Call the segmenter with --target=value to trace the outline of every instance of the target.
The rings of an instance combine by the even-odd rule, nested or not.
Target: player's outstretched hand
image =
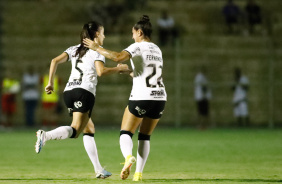
[[[84,46],[95,51],[99,48],[99,44],[94,42],[94,41],[87,38],[84,38],[83,40]]]
[[[48,94],[52,94],[53,90],[54,92],[53,86],[49,85],[48,84],[45,88],[45,92]]]

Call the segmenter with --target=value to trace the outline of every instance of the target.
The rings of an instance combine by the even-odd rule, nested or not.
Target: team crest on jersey
[[[138,106],[137,107],[136,105],[135,110],[137,110],[138,114],[141,115],[145,114],[146,112],[146,110],[142,109]]]
[[[74,101],[74,105],[77,109],[78,108],[82,107],[82,102],[80,101],[76,101],[75,103]]]

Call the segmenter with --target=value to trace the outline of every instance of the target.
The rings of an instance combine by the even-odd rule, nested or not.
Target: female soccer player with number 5
[[[114,52],[101,47],[96,43],[89,39],[84,39],[83,43],[89,48],[98,52],[107,58],[119,63],[130,59],[133,70],[131,74],[133,78],[133,85],[129,100],[128,106],[125,109],[122,121],[120,135],[120,145],[121,151],[125,159],[125,164],[121,171],[120,178],[125,179],[129,176],[131,167],[136,160],[134,156],[132,156],[132,150],[133,146],[132,137],[139,126],[137,160],[135,173],[132,181],[138,181],[142,180],[142,174],[150,149],[150,137],[163,113],[167,97],[164,84],[163,85],[162,74],[163,62],[162,53],[159,47],[151,41],[152,26],[147,15],[143,15],[143,17],[133,26],[132,30],[133,38],[135,42],[121,52]]]
[[[52,140],[58,140],[70,138],[76,138],[83,132],[83,138],[84,146],[93,165],[96,173],[96,178],[107,178],[112,174],[104,169],[103,169],[99,161],[94,135],[95,130],[94,125],[91,119],[91,115],[95,100],[97,80],[97,77],[108,74],[124,72],[129,72],[128,66],[124,64],[111,68],[104,67],[105,57],[96,52],[85,47],[83,43],[83,39],[86,38],[93,40],[97,44],[102,45],[105,37],[104,34],[104,27],[100,24],[96,22],[90,22],[84,25],[80,35],[81,43],[75,46],[70,47],[64,52],[52,60],[51,62],[49,74],[49,82],[45,89],[47,94],[51,94],[53,91],[53,85],[54,77],[58,64],[64,63],[70,61],[72,65],[72,70],[64,91],[64,100],[70,114],[73,118],[71,126],[62,126],[50,131],[46,132],[42,130],[37,130],[37,141],[35,147],[36,153],[39,153],[47,141]]]

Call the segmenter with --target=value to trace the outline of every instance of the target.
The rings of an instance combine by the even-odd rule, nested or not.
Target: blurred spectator
[[[161,15],[157,20],[158,31],[159,37],[159,42],[161,46],[163,46],[167,44],[170,40],[172,43],[173,44],[175,44],[175,41],[178,36],[178,32],[175,26],[174,18],[168,15],[168,14],[167,10],[163,10],[161,13]]]
[[[117,31],[118,31],[118,21],[123,12],[124,8],[123,4],[121,4],[115,0],[110,0],[108,4],[107,4],[105,8],[106,12],[108,12],[107,18],[108,19],[103,21],[106,22],[106,20],[108,24],[107,24],[112,30]]]
[[[211,90],[209,86],[209,83],[206,76],[206,69],[203,65],[200,69],[200,70],[196,75],[194,81],[195,88],[194,95],[196,101],[197,107],[198,117],[199,125],[201,129],[206,129],[209,124],[209,102],[212,96]]]
[[[227,3],[223,8],[222,12],[225,18],[226,26],[227,24],[228,33],[237,33],[238,31],[238,25],[240,14],[241,14],[240,11],[239,7],[235,4],[234,5],[233,0],[227,0]]]
[[[234,110],[234,115],[237,121],[237,125],[240,126],[245,126],[249,125],[249,121],[248,104],[247,92],[249,88],[249,81],[247,77],[243,75],[242,76],[241,69],[239,68],[235,68],[234,73],[235,82],[233,86],[232,85],[232,89],[234,92],[233,100]]]
[[[124,3],[122,4],[126,5],[128,10],[130,11],[138,9],[141,10],[145,8],[146,8],[147,4],[147,0],[133,0],[135,1],[131,0],[124,0]]]
[[[61,81],[59,77],[57,76],[55,76],[54,81],[54,91],[52,94],[48,94],[45,92],[45,88],[48,84],[49,78],[49,64],[46,70],[46,73],[42,76],[41,80],[42,90],[41,94],[42,106],[42,125],[45,126],[57,126],[58,116],[58,106],[60,106],[59,101],[60,100],[59,93],[59,87],[61,83]]]
[[[259,5],[253,0],[249,0],[246,5],[245,8],[246,13],[247,17],[248,25],[249,29],[249,33],[252,34],[254,33],[255,27],[256,25],[261,24],[262,20],[261,13],[261,9]]]
[[[26,125],[31,127],[35,125],[35,111],[38,103],[39,97],[39,76],[36,72],[35,74],[34,68],[33,66],[29,66],[27,69],[27,71],[23,74],[22,83],[22,97],[24,102],[25,120]]]
[[[2,96],[1,100],[2,112],[3,119],[2,120],[2,125],[8,127],[12,126],[13,118],[16,111],[16,96],[17,94],[20,90],[20,82],[16,79],[15,78],[10,71],[7,71],[7,73],[6,77],[3,78],[2,85]]]
[[[119,32],[121,28],[120,27],[118,23],[118,22],[120,19],[120,18],[125,11],[125,6],[118,1],[116,0],[107,0],[100,3],[94,3],[90,5],[89,6],[88,10],[90,18],[101,23],[102,23],[106,31],[107,29],[109,33],[114,33]]]

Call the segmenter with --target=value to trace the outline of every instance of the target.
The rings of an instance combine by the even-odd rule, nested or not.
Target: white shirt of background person
[[[241,101],[247,100],[247,90],[242,86],[247,86],[249,85],[249,81],[247,77],[245,76],[241,76],[239,80],[239,82],[235,87],[234,95],[233,99],[233,103],[237,103]]]
[[[23,99],[28,100],[40,99],[39,98],[39,92],[37,88],[37,87],[39,84],[39,75],[37,74],[24,74],[23,79]],[[26,90],[25,88],[26,85]]]
[[[171,17],[166,18],[168,19],[160,18],[159,18],[157,22],[160,27],[168,29],[168,28],[172,28],[174,25],[174,19]]]
[[[205,99],[210,100],[212,96],[212,94],[210,88],[208,88],[208,81],[204,74],[200,72],[196,75],[194,82],[195,88],[195,100],[197,100],[197,101]],[[203,89],[204,85],[207,88],[205,92]]]

